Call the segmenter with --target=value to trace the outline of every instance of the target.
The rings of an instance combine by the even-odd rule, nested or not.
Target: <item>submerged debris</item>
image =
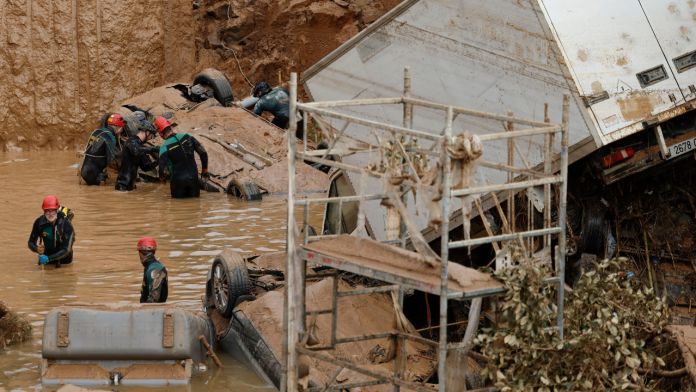
[[[8,308],[4,302],[0,301],[0,345],[3,349],[10,345],[25,341],[32,335],[33,328],[27,320]]]
[[[501,308],[502,323],[508,323],[497,330],[485,329],[474,341],[490,360],[484,375],[504,390],[521,391],[619,390],[627,388],[641,390],[685,390],[689,379],[685,377],[668,378],[657,375],[666,369],[675,370],[684,367],[677,345],[663,329],[671,322],[669,309],[665,301],[654,296],[653,291],[634,281],[609,270],[619,270],[618,260],[605,260],[596,264],[597,270],[582,274],[573,294],[566,294],[564,314],[565,330],[564,342],[560,340],[556,332],[544,330],[556,324],[555,288],[541,284],[552,273],[548,267],[525,264],[519,268],[502,270],[494,274],[505,283],[508,290]],[[646,368],[654,373],[648,376]]]

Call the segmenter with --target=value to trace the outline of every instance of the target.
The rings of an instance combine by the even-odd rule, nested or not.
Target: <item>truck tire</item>
[[[230,181],[227,187],[227,192],[228,194],[246,201],[257,201],[262,199],[261,193],[259,188],[257,184],[250,179],[246,178],[235,178]]]
[[[108,125],[108,119],[112,114],[116,113],[121,115],[124,119],[126,126],[126,130],[129,136],[133,136],[137,135],[138,131],[138,126],[140,123],[140,121],[136,115],[131,111],[124,107],[120,107],[117,111],[113,112],[108,112],[103,115],[100,121],[100,128],[106,128]]]
[[[595,202],[587,205],[583,218],[582,251],[584,253],[596,255],[599,257],[603,254],[605,245],[605,239],[606,221],[605,216],[606,208],[599,202]]]
[[[215,98],[222,106],[226,107],[231,105],[233,101],[233,94],[230,83],[224,75],[219,71],[211,68],[207,68],[195,76],[193,83],[193,85],[199,84],[208,86],[213,89],[213,94]]]
[[[219,255],[215,258],[212,268],[212,295],[215,306],[219,314],[223,317],[227,318],[231,317],[235,306],[239,298],[251,294],[251,285],[246,265],[240,254],[227,252],[228,258],[226,259]]]

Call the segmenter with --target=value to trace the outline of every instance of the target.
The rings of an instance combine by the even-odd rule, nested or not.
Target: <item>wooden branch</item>
[[[689,347],[685,344],[682,331],[679,330],[670,325],[665,327],[664,330],[672,334],[672,335],[676,340],[684,361],[685,363],[685,368],[691,378],[692,382],[696,385],[696,360]]]
[[[682,377],[688,375],[686,367],[680,369],[671,371],[665,370],[648,369],[638,368],[635,370],[640,374],[646,374],[650,376],[653,376],[667,378],[677,378]]]
[[[221,362],[208,343],[204,335],[199,335],[199,339],[206,349],[208,353],[213,359],[217,367],[222,368],[223,366]]]

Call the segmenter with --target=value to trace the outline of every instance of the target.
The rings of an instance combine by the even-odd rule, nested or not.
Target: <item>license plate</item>
[[[688,152],[696,149],[696,138],[692,138],[694,139],[687,140],[668,147],[669,157],[670,159]]]

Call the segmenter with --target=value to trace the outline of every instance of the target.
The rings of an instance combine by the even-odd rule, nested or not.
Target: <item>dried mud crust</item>
[[[110,373],[96,364],[54,364],[49,366],[43,378],[48,379],[75,379],[98,380],[106,380],[110,379]]]
[[[286,261],[286,254],[283,250],[278,252],[271,252],[255,256],[245,257],[247,267],[250,272],[258,273],[262,274],[267,271],[270,272],[284,272]],[[223,253],[223,254],[227,251],[232,251],[227,248]]]
[[[358,247],[356,243],[356,238],[348,235],[343,235],[337,238],[322,240],[303,246],[304,249],[348,261],[355,264],[381,271],[405,276],[415,280],[438,286],[440,285],[440,266],[430,266],[423,257],[416,253],[368,239],[362,239]],[[471,291],[504,286],[500,281],[489,275],[470,268],[465,267],[455,263],[449,263],[449,288],[458,291]]]
[[[86,303],[70,303],[53,309],[58,309],[62,311],[68,311],[72,309],[84,309],[109,312],[124,312],[144,310],[153,309],[153,310],[162,309],[169,309],[181,312],[190,313],[174,305],[165,303]]]
[[[123,380],[153,379],[186,380],[187,378],[184,367],[176,363],[174,364],[137,364],[122,368],[115,368],[111,372],[121,373]],[[95,364],[51,364],[43,377],[47,379],[72,379],[99,380],[110,379],[110,372]]]
[[[342,297],[338,301],[337,337],[341,338],[373,333],[392,331],[393,313],[392,299],[388,296],[381,294]],[[267,293],[252,302],[244,302],[238,308],[255,326],[279,359],[281,351],[283,320],[283,289],[279,289]],[[379,339],[338,345],[336,350],[323,353],[339,359],[348,360],[355,364],[386,375],[393,370],[393,362],[378,364],[372,363],[368,353],[379,344],[383,348],[388,347],[387,339]],[[307,311],[326,309],[333,285],[331,278],[307,284]],[[426,374],[434,362],[417,356],[419,352],[428,349],[423,345],[407,342],[407,379],[414,380]],[[338,368],[328,363],[312,360],[311,380],[323,386]],[[319,316],[317,320],[317,331],[322,345],[329,342],[331,328],[331,316]],[[364,381],[366,377],[344,369],[339,378],[347,379],[346,383]],[[341,281],[339,285],[339,291],[347,291],[363,287],[353,288]],[[367,387],[364,391],[378,391],[381,387]]]
[[[199,69],[213,67],[223,71],[231,81],[235,97],[242,98],[250,95],[251,88],[246,78],[254,84],[264,80],[273,87],[279,83],[279,72],[283,83],[288,82],[290,72],[302,73],[401,2],[400,0],[353,0],[349,1],[285,0],[257,0],[253,2],[214,0],[198,1],[199,8],[193,11],[198,21],[196,28],[196,49]],[[238,65],[235,55],[240,60]]]

